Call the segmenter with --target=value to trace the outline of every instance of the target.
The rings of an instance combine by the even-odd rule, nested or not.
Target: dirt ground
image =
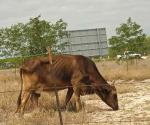
[[[126,82],[124,81],[118,81],[117,85],[116,85],[118,89],[119,105],[120,109],[117,111],[110,111],[108,107],[101,101],[99,101],[99,99],[94,100],[90,100],[86,99],[85,104],[86,102],[86,115],[88,116],[88,120],[91,122],[98,122],[103,124],[118,125],[142,125],[150,125],[150,78],[149,80],[139,81],[141,82],[131,81]],[[92,108],[88,108],[89,106],[95,108],[97,107],[97,110],[93,111],[92,112]],[[126,89],[124,88],[125,86],[126,88]]]

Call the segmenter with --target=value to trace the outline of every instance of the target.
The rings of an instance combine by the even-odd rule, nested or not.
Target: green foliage
[[[60,38],[62,38],[65,34],[67,24],[61,19],[57,21],[57,22],[53,24],[44,20],[41,20],[39,15],[38,17],[32,18],[26,24],[20,23],[13,25],[9,28],[6,28],[0,29],[0,55],[1,57],[5,57],[24,56],[39,54],[42,54],[47,52],[47,47],[51,47],[53,52],[54,51],[56,52],[61,50],[64,48],[64,44],[62,44],[58,42]]]
[[[10,58],[4,59],[0,59],[0,69],[13,68],[17,67],[22,63],[23,59],[21,57],[18,57],[14,58]]]
[[[22,56],[10,58],[0,59],[0,69],[4,69],[11,68],[19,67],[23,62],[32,58],[32,59],[35,58],[42,56],[45,57],[43,56],[48,56],[48,54],[37,54],[39,55],[35,54],[37,55],[26,56]]]
[[[109,52],[111,57],[118,55],[116,54],[121,54],[126,50],[133,51],[141,53],[144,53],[145,51],[145,46],[146,36],[143,32],[143,30],[142,30],[140,25],[139,25],[135,22],[132,21],[131,18],[128,18],[126,23],[122,23],[119,28],[118,26],[116,29],[116,34],[117,34],[116,36],[112,36],[109,40],[109,43],[111,47],[110,48]]]
[[[145,45],[144,50],[145,48],[145,54],[150,54],[150,36],[146,37]]]

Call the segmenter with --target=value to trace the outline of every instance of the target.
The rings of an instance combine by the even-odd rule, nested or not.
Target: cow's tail
[[[21,67],[20,69],[20,73],[21,83],[21,88],[19,96],[18,95],[17,106],[19,107],[21,103],[21,98],[22,92],[23,84],[22,71],[23,71]]]

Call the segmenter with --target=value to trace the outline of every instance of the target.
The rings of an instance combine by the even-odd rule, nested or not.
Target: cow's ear
[[[109,85],[102,85],[101,89],[104,94],[106,94],[110,93],[111,89]]]

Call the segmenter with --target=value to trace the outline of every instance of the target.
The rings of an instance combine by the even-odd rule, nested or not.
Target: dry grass
[[[120,84],[116,85],[117,90],[118,94],[122,94],[132,92],[136,92],[138,90],[136,90],[134,85],[133,84],[135,83],[123,83],[125,84]]]
[[[16,108],[16,104],[17,98],[19,94],[19,91],[14,92],[0,93],[0,125],[2,124],[7,125],[52,125],[53,122],[56,125],[60,124],[59,123],[58,115],[55,98],[55,95],[51,93],[52,94],[43,93],[42,96],[39,101],[39,105],[38,109],[34,109],[34,107],[29,100],[26,110],[25,115],[23,118],[14,116],[14,112]],[[63,121],[66,123],[78,123],[82,125],[84,122],[88,121],[88,122],[96,120],[100,121],[101,118],[105,118],[102,120],[107,121],[107,117],[112,117],[114,116],[116,118],[121,119],[122,115],[128,117],[128,115],[134,112],[134,108],[132,109],[130,113],[129,114],[129,109],[117,111],[117,113],[110,111],[110,108],[105,105],[96,95],[92,95],[88,96],[82,97],[83,103],[83,109],[81,112],[77,113],[75,111],[75,103],[73,100],[70,104],[67,111],[63,111],[62,113],[63,117]],[[120,64],[120,65],[113,61],[109,61],[99,62],[97,64],[98,68],[103,76],[108,80],[116,80],[120,79],[129,80],[133,79],[137,80],[141,80],[150,78],[150,60],[140,60],[137,65],[133,64],[129,64],[129,70],[127,73],[126,68],[126,64],[124,63]],[[0,71],[0,92],[5,91],[9,91],[9,90],[13,91],[21,89],[20,88],[20,81],[19,74],[15,75],[15,70],[13,69],[11,70],[6,70]],[[142,93],[146,88],[148,91],[150,86],[142,87],[145,89],[137,89],[138,84],[134,85],[134,83],[127,83],[126,82],[122,83],[116,84],[117,90],[118,90],[120,106],[127,108],[124,106],[129,104],[132,106],[133,100],[129,98],[128,100],[126,93],[130,95],[127,96],[132,97],[130,93],[138,93],[142,90]],[[65,89],[64,91],[59,92],[61,107],[64,103],[64,98],[66,93]],[[144,104],[148,106],[143,107],[144,112],[145,111],[150,111],[150,109],[148,105],[150,105],[149,101],[148,101]],[[119,114],[120,112],[120,116],[115,114]],[[145,115],[143,112],[143,116]]]
[[[115,62],[116,61],[105,61],[98,63],[97,62],[97,66],[102,75],[108,80],[110,81],[112,80],[116,80],[120,79],[125,80],[140,80],[149,79],[150,77],[150,59],[146,59],[148,60],[138,60],[136,63],[136,60],[130,61],[128,63],[128,72],[127,69],[127,63],[125,62],[120,62],[120,64]]]

